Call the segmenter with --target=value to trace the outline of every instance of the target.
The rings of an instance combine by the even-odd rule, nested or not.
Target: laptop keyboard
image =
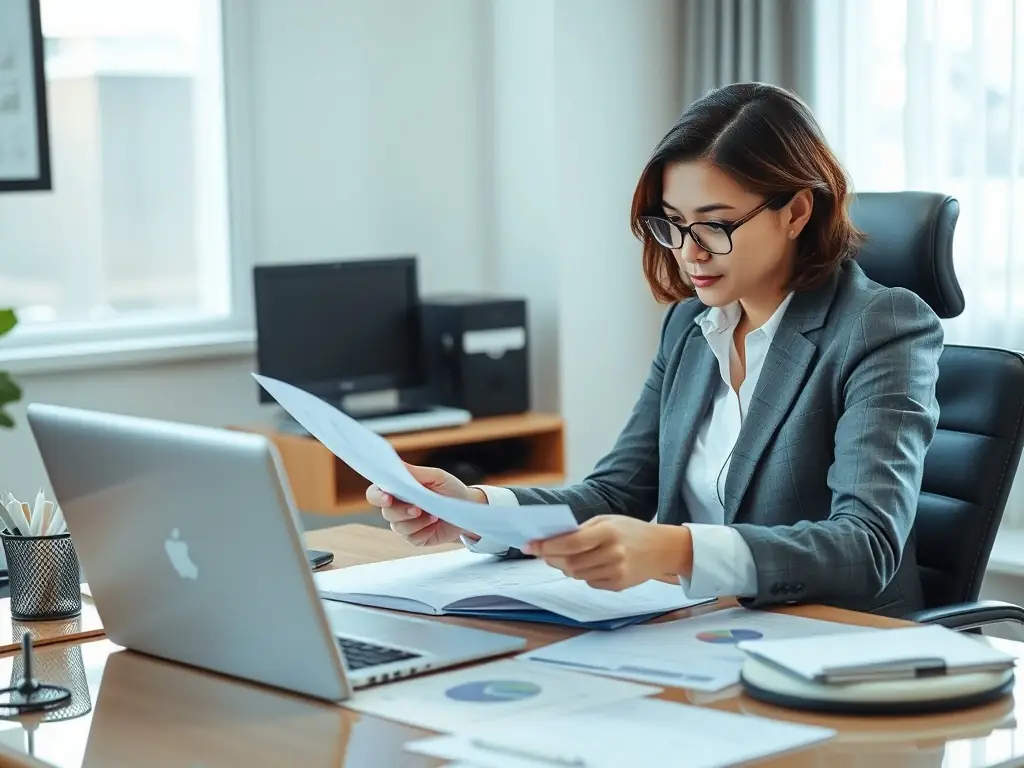
[[[338,637],[337,639],[342,650],[348,669],[353,671],[375,666],[411,659],[418,658],[421,654],[405,651],[390,647],[355,640],[350,638]]]

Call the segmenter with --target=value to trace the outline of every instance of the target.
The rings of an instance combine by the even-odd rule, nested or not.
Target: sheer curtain
[[[708,90],[735,82],[752,81],[769,82],[792,90],[806,100],[811,100],[814,90],[814,4],[819,0],[681,0],[683,84],[684,106],[704,95]]]
[[[858,191],[921,189],[948,193],[960,200],[961,212],[954,240],[954,261],[967,305],[961,317],[946,322],[946,343],[976,344],[1024,350],[1024,0],[820,0],[815,8],[816,82],[812,101],[826,134],[848,168]],[[1024,479],[1019,477],[1007,508],[1006,525],[1024,526]]]

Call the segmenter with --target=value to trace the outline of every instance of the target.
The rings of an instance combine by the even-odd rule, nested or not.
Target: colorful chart
[[[699,641],[715,644],[736,644],[742,641],[759,639],[763,637],[762,633],[756,630],[740,628],[736,629],[710,630],[698,633],[696,637]]]
[[[539,694],[542,690],[540,686],[532,682],[509,680],[492,680],[490,681],[473,681],[455,686],[445,691],[448,698],[458,701],[485,703],[495,703],[517,701],[533,697]]]

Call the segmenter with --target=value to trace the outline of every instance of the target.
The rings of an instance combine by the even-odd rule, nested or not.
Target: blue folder
[[[492,611],[470,610],[463,611],[455,610],[447,610],[444,615],[457,615],[466,617],[554,624],[576,628],[594,630],[613,630],[632,625],[642,623],[665,614],[661,612],[589,622],[577,621],[549,611],[541,610],[498,610]]]

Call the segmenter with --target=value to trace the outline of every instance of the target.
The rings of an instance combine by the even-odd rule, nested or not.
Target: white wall
[[[485,186],[486,146],[482,128],[490,86],[482,61],[481,41],[488,19],[488,4],[473,0],[302,0],[261,0],[253,4],[252,70],[256,244],[260,262],[324,260],[391,253],[418,253],[423,291],[483,288],[490,248],[489,191]]]
[[[534,384],[540,389],[538,403],[559,407],[567,422],[570,479],[579,480],[612,445],[637,397],[656,345],[661,314],[642,277],[639,244],[629,231],[629,209],[634,186],[650,151],[670,126],[679,109],[677,3],[672,0],[530,0],[495,0],[494,31],[496,171],[498,180],[496,277],[500,288],[529,294],[532,308],[531,320],[544,334],[534,334]]]
[[[259,0],[250,4],[250,70],[241,78],[250,87],[252,148],[240,161],[251,163],[254,260],[261,262],[322,260],[400,252],[419,253],[423,291],[491,289],[524,295],[530,300],[535,401],[538,408],[561,409],[569,423],[569,473],[577,480],[612,443],[635,399],[655,346],[660,313],[642,281],[638,245],[627,230],[630,195],[646,156],[677,113],[678,65],[674,0],[432,0],[428,3],[393,0]],[[209,424],[237,423],[266,418],[248,374],[254,363],[249,357],[132,369],[23,376],[26,398]],[[27,496],[44,480],[29,433],[22,425],[12,435],[0,435],[0,484]]]
[[[492,283],[500,291],[529,297],[531,389],[535,409],[560,412],[563,403],[559,384],[560,286],[558,256],[559,197],[557,187],[554,98],[554,23],[553,0],[494,0],[491,31],[493,91],[492,96],[494,257],[492,267]]]
[[[658,341],[661,314],[642,276],[640,244],[629,231],[629,211],[635,183],[651,151],[678,115],[679,71],[677,4],[672,0],[643,0],[625,3],[614,0],[559,0],[555,5],[556,121],[555,137],[558,160],[558,192],[561,342],[559,364],[564,415],[568,425],[569,466],[572,477],[580,477],[611,446],[639,394]]]

